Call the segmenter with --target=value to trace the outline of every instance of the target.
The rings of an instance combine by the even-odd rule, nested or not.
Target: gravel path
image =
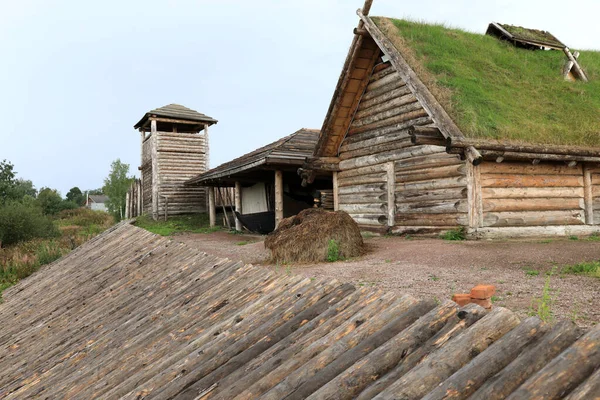
[[[600,260],[600,242],[561,239],[540,241],[479,241],[449,242],[437,239],[419,239],[409,240],[399,237],[377,237],[366,239],[367,253],[362,257],[342,262],[278,267],[311,277],[333,277],[345,282],[352,282],[360,286],[369,285],[385,288],[402,294],[407,293],[420,297],[450,298],[454,293],[467,292],[475,285],[481,283],[494,284],[497,289],[495,304],[507,307],[515,311],[522,317],[527,316],[536,298],[540,298],[548,273],[565,265],[588,261]],[[582,276],[553,274],[550,278],[550,287],[554,303],[551,308],[557,318],[574,319],[580,326],[590,326],[600,322],[600,279]],[[185,242],[211,254],[232,259],[240,259],[248,263],[268,265],[268,253],[264,248],[261,236],[249,235],[232,235],[225,232],[218,232],[210,234],[189,234],[174,236],[175,240]]]

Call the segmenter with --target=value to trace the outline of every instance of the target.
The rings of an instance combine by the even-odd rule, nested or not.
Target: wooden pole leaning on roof
[[[588,79],[585,73],[578,63],[577,59],[574,56],[570,51],[568,47],[565,47],[563,50],[569,61],[567,67],[570,66],[570,67],[567,71],[565,67],[565,71],[566,70],[565,76],[569,74],[568,73],[572,68],[580,79],[585,82],[588,82]]]

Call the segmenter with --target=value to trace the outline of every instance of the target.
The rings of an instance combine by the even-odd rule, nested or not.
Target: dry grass
[[[331,212],[316,208],[304,210],[297,215],[283,220],[277,229],[265,238],[265,247],[271,251],[272,262],[277,263],[334,261],[359,256],[363,250],[363,240],[356,222],[346,213],[341,211]],[[335,246],[336,256],[332,253]]]
[[[471,33],[438,25],[432,25],[402,20],[396,20],[378,17],[373,20],[398,50],[467,137],[505,140],[517,143],[532,143],[600,147],[600,119],[597,114],[600,107],[600,51],[581,51],[580,62],[590,79],[589,83],[564,81],[561,71],[566,58],[561,51],[535,51],[517,48],[490,36]]]

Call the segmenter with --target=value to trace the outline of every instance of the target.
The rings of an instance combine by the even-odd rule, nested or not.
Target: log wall
[[[207,170],[206,159],[206,142],[203,134],[195,134],[158,132],[157,140],[158,174],[159,178],[158,189],[159,196],[158,209],[159,216],[164,216],[166,204],[168,215],[173,215],[203,212],[207,211],[206,187],[184,187],[184,182]]]
[[[364,230],[403,232],[421,232],[452,228],[466,223],[467,217],[465,163],[456,156],[447,154],[444,147],[427,145],[412,145],[407,129],[415,125],[432,125],[432,120],[402,79],[390,66],[383,65],[375,68],[360,102],[349,130],[339,150],[338,196],[339,200],[339,209],[348,212]]]
[[[582,164],[570,167],[562,163],[542,163],[535,165],[529,162],[511,162],[505,161],[501,163],[485,162],[479,166],[480,172],[482,199],[482,227],[508,227],[531,226],[568,225],[581,225],[585,223],[584,178]]]
[[[592,220],[595,225],[600,225],[600,166],[596,166],[590,169],[591,174],[592,200],[593,217]]]
[[[156,155],[157,159],[155,164],[158,172],[158,192],[158,217],[164,218],[166,206],[168,215],[172,215],[207,212],[207,192],[205,187],[184,187],[184,182],[207,170],[207,154],[206,143],[204,134],[197,134],[162,132],[156,132]],[[152,153],[154,142],[150,136],[143,142],[142,151],[141,182],[143,194],[143,213],[152,214],[152,201],[153,173]]]

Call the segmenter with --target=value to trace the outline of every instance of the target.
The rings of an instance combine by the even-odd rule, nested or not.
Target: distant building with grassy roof
[[[360,19],[312,158],[308,160],[301,172],[307,184],[327,166],[333,178],[335,208],[349,212],[363,229],[382,233],[415,234],[464,229],[472,236],[488,237],[590,234],[600,230],[600,51],[573,52],[549,32],[497,23],[490,24],[487,36],[441,26],[366,15],[370,6],[368,1],[364,9],[357,12]]]

